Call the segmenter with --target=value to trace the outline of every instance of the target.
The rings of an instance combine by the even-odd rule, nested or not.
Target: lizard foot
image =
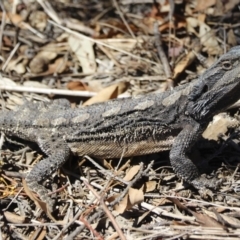
[[[30,179],[26,178],[26,183],[30,190],[37,193],[41,201],[42,201],[47,204],[46,205],[47,209],[50,213],[53,212],[54,201],[53,199],[49,197],[47,189],[41,185],[36,182],[38,181],[30,181]]]
[[[207,178],[203,176],[199,176],[201,177],[195,178],[195,179],[191,181],[191,185],[192,185],[197,189],[202,190],[207,188],[216,190],[217,189],[218,189],[222,182],[222,179],[218,179],[215,177],[211,179],[207,179]]]

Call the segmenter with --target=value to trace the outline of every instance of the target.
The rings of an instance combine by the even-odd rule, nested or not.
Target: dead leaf
[[[84,102],[83,106],[92,105],[92,104],[101,102],[108,101],[110,99],[116,98],[117,96],[126,90],[126,86],[129,86],[126,83],[122,82],[121,83],[115,84],[108,87],[102,90],[95,96],[91,98],[85,102]]]
[[[12,80],[10,78],[2,77],[1,73],[0,76],[0,86],[11,86],[9,87],[13,86],[17,86],[17,84]]]
[[[136,165],[132,167],[131,167],[123,179],[123,180],[127,181],[131,181],[134,177],[139,171],[140,167],[140,165]]]
[[[192,51],[190,51],[185,57],[180,60],[180,62],[178,62],[174,69],[174,72],[173,79],[175,79],[190,65],[196,57],[195,53]],[[198,51],[198,49],[195,50]],[[200,48],[199,49],[200,51]]]
[[[221,215],[222,218],[225,222],[226,223],[232,227],[237,228],[239,229],[240,227],[240,220],[237,219],[237,218],[229,216],[222,214]]]
[[[200,40],[204,47],[203,50],[207,52],[208,54],[213,55],[220,55],[223,53],[223,49],[220,47],[216,36],[214,31],[212,31],[212,30],[208,25],[203,22],[199,21],[199,34]]]
[[[48,17],[46,13],[42,11],[34,11],[30,14],[29,19],[31,26],[39,30],[40,31],[44,31],[44,29],[45,29],[47,25]]]
[[[228,130],[228,128],[232,128],[238,126],[239,124],[239,122],[234,118],[225,113],[221,113],[215,116],[214,115],[213,121],[208,125],[207,129],[203,132],[202,136],[206,139],[210,140],[214,140],[217,141],[219,137],[220,134],[225,134]]]
[[[144,185],[145,189],[145,192],[150,192],[155,190],[157,185],[157,182],[155,181],[149,181],[144,184],[145,186]]]
[[[75,80],[77,81],[71,81],[67,83],[67,88],[70,90],[76,91],[80,90],[82,91],[86,91],[87,89],[86,85],[79,80],[80,81]]]
[[[24,29],[25,27],[22,25],[23,19],[21,15],[12,13],[8,13],[7,15],[8,19],[7,17],[8,22],[9,20],[15,25]]]
[[[7,222],[17,224],[22,224],[26,222],[26,216],[21,216],[14,213],[8,211],[4,211],[3,214],[7,221]]]
[[[229,29],[228,33],[227,34],[227,40],[228,44],[232,46],[236,46],[237,44],[237,40],[235,35],[233,29]]]
[[[32,73],[37,73],[35,74],[42,73],[48,70],[48,65],[50,61],[56,58],[58,54],[56,50],[54,45],[52,43],[51,45],[49,44],[42,49],[44,50],[39,51],[31,61],[29,65],[30,68]]]
[[[239,5],[239,0],[229,0],[227,1],[222,1],[224,4],[224,11],[225,13],[230,12],[238,3]]]
[[[12,59],[8,64],[6,68],[6,72],[13,71],[19,74],[24,74],[26,71],[26,67],[27,63],[28,62],[24,61],[24,57],[22,56],[17,57],[16,59]]]
[[[175,57],[179,56],[181,52],[183,49],[183,45],[178,45],[180,46],[171,47],[169,48],[168,53],[169,57]]]
[[[54,62],[54,63],[48,65],[48,74],[58,73],[62,73],[66,70],[67,66],[67,62],[62,56],[61,58],[57,58]]]
[[[74,37],[75,36],[70,35],[68,39],[68,43],[72,51],[76,56],[78,59],[83,71],[83,73],[88,74],[94,73],[96,70],[96,66],[95,55],[93,49],[93,42],[88,39],[82,38],[82,39]]]
[[[46,239],[47,231],[47,229],[45,228],[38,229],[40,228],[36,229],[36,227],[34,232],[32,232],[32,236],[37,236],[37,238],[35,239],[39,240]],[[32,239],[33,238],[29,239],[32,240]],[[40,233],[39,231],[40,229]]]
[[[187,24],[186,29],[187,27],[187,32],[191,32],[195,34],[196,35],[198,35],[195,29],[195,28],[199,26],[199,20],[195,18],[191,17],[187,17],[189,18],[186,18],[186,22]]]
[[[130,188],[129,191],[129,196],[130,204],[132,205],[131,207],[144,201],[144,194],[142,189],[138,189]]]
[[[43,57],[37,56],[35,56],[32,60],[29,65],[29,67],[31,71],[31,72],[36,74],[41,73],[47,71],[48,67],[49,60]]]
[[[122,214],[123,213],[127,210],[131,209],[135,204],[138,204],[144,201],[144,195],[142,190],[141,189],[137,190],[139,189],[130,188],[128,193],[118,205],[115,205],[115,209],[118,213]]]
[[[201,11],[206,9],[207,8],[216,4],[216,0],[207,0],[209,1],[203,0],[198,0],[197,3],[195,10],[196,11]]]
[[[206,18],[206,14],[202,14],[198,16],[198,19],[190,17],[186,18],[187,25],[187,29],[188,31],[193,33],[199,37],[201,42],[204,47],[203,50],[207,52],[208,54],[213,55],[220,55],[223,51],[221,47],[220,47],[216,36],[214,31],[204,22]],[[198,32],[195,30],[198,26],[199,28],[199,32]]]
[[[197,213],[193,211],[191,211],[193,215],[196,219],[196,220],[201,226],[208,227],[223,228],[221,229],[225,228],[217,221],[213,218],[208,216],[208,215],[200,213]]]

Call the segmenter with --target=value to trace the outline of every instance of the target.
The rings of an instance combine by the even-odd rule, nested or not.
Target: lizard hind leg
[[[52,136],[51,138],[38,137],[37,142],[42,151],[46,153],[48,157],[44,159],[35,165],[26,178],[26,183],[30,190],[35,192],[39,195],[40,199],[46,203],[49,210],[51,213],[53,210],[53,201],[48,195],[48,190],[40,183],[42,182],[64,164],[69,157],[71,152],[66,142],[62,139],[60,139],[56,136]]]

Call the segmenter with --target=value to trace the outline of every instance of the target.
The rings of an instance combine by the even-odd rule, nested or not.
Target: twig
[[[131,187],[132,187],[135,182],[137,182],[143,173],[143,163],[140,163],[140,166],[139,171],[136,175],[133,180],[129,182],[129,183],[122,193],[121,193],[119,197],[114,200],[114,201],[109,204],[111,206],[113,206],[121,201],[128,192]]]
[[[58,16],[55,10],[54,10],[49,2],[45,0],[37,0],[37,2],[41,5],[44,10],[48,15],[49,17],[59,24],[63,23],[62,22]]]
[[[0,5],[3,13],[2,16],[1,24],[0,33],[0,52],[2,49],[2,42],[3,32],[5,25],[6,16],[6,12],[2,3]]]
[[[132,37],[132,38],[136,38],[130,27],[125,18],[116,0],[113,0],[113,2],[122,20],[128,30]]]
[[[56,26],[70,34],[72,34],[76,37],[82,39],[87,39],[92,42],[93,42],[117,51],[132,57],[132,58],[144,61],[145,62],[150,63],[156,65],[158,65],[159,64],[146,58],[143,58],[135,55],[129,52],[119,48],[117,48],[108,44],[104,43],[104,39],[103,41],[94,39],[90,37],[84,35],[75,31],[73,31],[54,22],[50,20],[48,20],[49,22],[55,26]]]
[[[172,78],[172,72],[170,68],[169,63],[165,54],[162,48],[162,44],[161,37],[158,27],[158,23],[156,21],[154,24],[154,29],[155,41],[158,52],[158,54],[163,65],[164,71],[168,79]]]
[[[103,199],[104,198],[99,196],[99,195],[89,183],[85,181],[83,181],[84,183],[90,190],[99,201],[101,206],[105,212],[106,214],[109,218],[117,232],[118,232],[120,239],[125,240],[126,240],[126,239],[122,231],[114,218],[114,217],[107,207]]]
[[[14,54],[15,54],[18,49],[20,45],[19,41],[15,46],[13,50],[11,52],[8,58],[2,67],[2,70],[3,72],[12,58]]]
[[[99,169],[101,170],[99,171],[101,171],[107,175],[111,176],[110,177],[115,179],[121,182],[122,183],[126,184],[127,185],[130,183],[126,181],[125,181],[112,173],[108,171],[107,171],[96,162],[91,158],[89,156],[85,155],[84,158],[88,159],[89,161]]]
[[[91,97],[96,95],[96,93],[95,92],[85,91],[74,91],[61,89],[39,88],[33,87],[15,86],[6,86],[0,85],[0,90],[10,91],[19,92],[37,93],[49,95],[59,95],[70,96],[87,97]]]

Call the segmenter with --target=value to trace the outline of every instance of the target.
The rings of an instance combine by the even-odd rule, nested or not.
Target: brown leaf
[[[87,89],[85,84],[80,81],[71,81],[67,83],[67,88],[70,90],[77,90],[86,91]]]
[[[225,224],[227,224],[232,227],[237,228],[239,229],[240,227],[240,220],[237,219],[237,218],[221,214],[222,219],[224,220]]]
[[[116,98],[119,94],[125,91],[126,89],[127,84],[123,82],[117,84],[115,84],[108,87],[102,90],[95,96],[86,101],[83,105],[83,106],[90,105],[96,103],[107,101],[110,99]]]
[[[209,1],[203,0],[198,0],[197,3],[195,10],[197,11],[201,11],[206,9],[207,8],[216,4],[216,0],[207,0]]]
[[[69,46],[74,54],[75,54],[82,68],[83,72],[84,73],[88,74],[93,73],[96,71],[96,65],[95,56],[93,48],[93,42],[88,39],[83,38],[81,39],[76,37],[72,35],[70,35],[68,39],[68,42]]]
[[[127,181],[131,181],[138,172],[140,168],[140,165],[136,165],[132,167],[131,167],[129,171],[127,173],[123,179],[123,180]]]
[[[117,205],[115,205],[115,209],[118,213],[122,214],[123,213],[127,210],[132,208],[135,204],[138,204],[144,201],[144,195],[142,190],[141,189],[137,190],[139,189],[130,188],[128,194],[126,194],[122,201]]]
[[[117,212],[121,214],[124,213],[127,208],[129,200],[128,194],[127,193],[120,203],[114,206],[114,208]]]
[[[192,51],[190,52],[175,66],[174,70],[174,74],[173,79],[176,79],[179,75],[180,74],[188,67],[186,66],[189,66],[195,58],[195,55]]]
[[[4,216],[9,223],[20,224],[22,224],[26,222],[26,217],[24,216],[20,216],[14,213],[7,211],[5,211],[3,212]]]
[[[145,192],[150,192],[155,190],[157,185],[157,181],[149,181],[144,184],[145,186]]]
[[[200,213],[197,213],[192,211],[192,213],[195,217],[197,222],[202,226],[206,227],[210,227],[223,228],[223,226],[213,218],[208,216],[208,215]]]
[[[228,33],[227,34],[227,39],[228,45],[229,43],[232,47],[233,46],[237,45],[237,41],[236,36],[233,30],[234,29],[229,29]]]
[[[54,63],[48,65],[48,74],[58,73],[62,73],[66,70],[67,66],[67,62],[62,56],[61,58],[57,58],[54,62]]]
[[[144,201],[144,194],[142,189],[138,189],[130,188],[129,191],[129,198],[131,206],[131,207]]]

